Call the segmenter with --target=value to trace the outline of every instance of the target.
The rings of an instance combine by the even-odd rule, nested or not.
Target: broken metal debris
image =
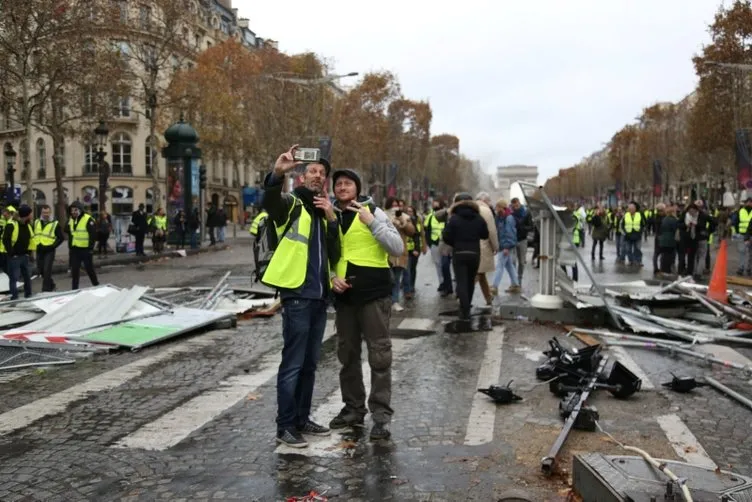
[[[478,391],[492,398],[495,403],[500,404],[508,404],[517,401],[521,401],[523,398],[512,391],[511,386],[512,380],[505,386],[500,386],[492,385],[487,388],[480,388]]]
[[[213,288],[151,288],[140,286],[122,289],[112,285],[104,285],[73,291],[40,294],[27,299],[0,302],[0,370],[9,370],[24,367],[70,364],[83,355],[108,352],[118,348],[139,349],[174,337],[208,328],[233,326],[237,315],[260,311],[270,316],[276,311],[273,291],[250,287],[250,278],[233,279],[228,271]]]
[[[591,345],[578,350],[568,350],[556,338],[549,341],[550,349],[544,353],[549,359],[536,369],[536,375],[539,380],[549,381],[549,390],[557,396],[562,398],[559,407],[561,417],[565,419],[564,425],[557,439],[547,455],[542,461],[541,467],[544,474],[549,476],[554,473],[558,454],[572,429],[594,431],[599,417],[598,411],[586,402],[593,391],[601,389],[609,391],[614,397],[621,399],[628,398],[641,389],[642,380],[616,360],[607,378],[605,370],[609,357],[603,354],[601,345]]]

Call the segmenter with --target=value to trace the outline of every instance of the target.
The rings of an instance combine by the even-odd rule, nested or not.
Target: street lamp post
[[[4,151],[7,164],[6,169],[6,177],[8,185],[7,185],[5,193],[6,205],[11,203],[14,193],[15,182],[14,175],[16,171],[15,167],[16,153],[11,144],[7,144]]]
[[[101,121],[94,131],[98,144],[97,159],[99,174],[99,189],[98,193],[99,207],[99,213],[105,210],[106,198],[106,193],[108,184],[109,172],[109,166],[105,161],[106,153],[104,150],[109,135],[109,131],[104,122],[105,121]]]

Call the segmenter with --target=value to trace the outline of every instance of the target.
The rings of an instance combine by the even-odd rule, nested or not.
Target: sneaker
[[[335,418],[330,421],[329,425],[330,429],[335,430],[347,428],[357,427],[364,428],[364,420],[362,417],[356,418],[352,417],[352,415],[347,415],[341,412]]]
[[[309,420],[302,426],[298,426],[297,429],[298,432],[305,435],[322,436],[328,436],[331,434],[330,429],[321,425],[317,424],[311,420]]]
[[[393,303],[392,308],[393,311],[397,312],[401,312],[405,309],[398,303]]]
[[[308,446],[308,443],[302,436],[299,432],[293,429],[285,429],[278,432],[276,438],[277,442],[293,448],[304,448]]]
[[[373,426],[370,432],[370,440],[384,440],[389,439],[391,435],[388,424],[376,422]]]
[[[498,295],[498,288],[496,287],[491,287],[490,291],[492,296],[494,296],[494,297]]]

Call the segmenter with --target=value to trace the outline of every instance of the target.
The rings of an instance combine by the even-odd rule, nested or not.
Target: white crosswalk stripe
[[[217,338],[227,335],[227,331],[216,331],[165,349],[160,352],[91,378],[79,384],[57,393],[11,410],[0,415],[0,435],[20,429],[44,417],[63,412],[73,402],[83,398],[92,393],[101,392],[115,388],[142,374],[144,370],[151,366],[167,360],[178,354],[196,351],[199,348],[209,346],[215,343]]]
[[[495,419],[498,406],[486,395],[476,392],[474,394],[468,421],[464,445],[478,445],[490,443],[493,439]],[[488,333],[486,347],[478,378],[477,388],[483,388],[497,384],[500,376],[502,359],[502,352],[504,340],[504,327],[497,327]]]
[[[216,389],[201,394],[121,439],[112,446],[124,448],[135,448],[149,450],[165,450],[176,445],[195,431],[221,415],[227,410],[255,391],[276,375],[281,361],[281,351],[275,351],[262,358],[258,370],[251,374],[231,377],[221,382]],[[324,341],[334,335],[334,321],[328,321]]]

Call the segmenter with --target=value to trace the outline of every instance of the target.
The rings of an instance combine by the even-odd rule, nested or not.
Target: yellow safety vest
[[[409,237],[407,243],[407,248],[408,252],[410,252],[414,251],[415,247],[415,236],[411,237]],[[420,218],[416,218],[416,226],[415,224],[416,230],[416,236],[420,235],[422,231],[422,224]]]
[[[0,253],[5,253],[7,252],[1,237],[2,237],[4,230],[8,220],[7,221],[4,217],[0,217]]]
[[[635,212],[633,217],[631,213],[627,212],[624,216],[624,227],[625,233],[638,232],[640,231],[641,217],[640,213]]]
[[[738,223],[739,234],[746,234],[749,224],[752,219],[752,210],[745,207],[739,209],[738,216],[739,214]]]
[[[91,221],[91,217],[88,213],[83,213],[76,224],[72,217],[69,221],[69,233],[71,241],[71,246],[77,248],[89,248],[89,235],[87,227],[90,219]]]
[[[252,235],[257,236],[259,227],[262,223],[268,216],[268,214],[264,209],[254,218],[248,232]]]
[[[573,242],[575,245],[579,245],[580,243],[579,221],[579,219],[578,218],[578,223],[573,230]]]
[[[11,244],[14,246],[18,239],[20,224],[15,220],[11,220],[5,225],[11,225],[13,228],[11,238]],[[29,244],[27,249],[32,251],[36,249],[36,245],[34,239],[34,233],[31,224],[26,224],[28,228],[30,237]]]
[[[377,268],[389,268],[388,254],[373,236],[368,226],[361,222],[359,217],[355,217],[351,225],[344,235],[340,228],[340,236],[342,248],[342,254],[340,259],[335,268],[338,277],[345,278],[347,271],[347,264],[351,263],[358,266]]]
[[[308,248],[312,221],[312,216],[305,207],[295,198],[284,224],[277,226],[277,234],[279,241],[261,281],[267,286],[288,289],[295,289],[301,287],[305,282],[308,260]],[[301,207],[300,215],[293,221],[285,234],[285,230],[296,205]]]
[[[445,226],[445,222],[439,222],[435,216],[435,213],[431,213],[427,218],[426,226],[430,224],[431,228],[431,235],[430,237],[432,242],[436,242],[440,240],[443,230]]]
[[[167,217],[165,216],[161,216],[155,215],[153,218],[153,223],[156,229],[166,231],[167,229]]]
[[[56,240],[55,233],[58,223],[57,221],[53,221],[44,226],[42,220],[36,220],[34,228],[35,249],[38,245],[47,246],[53,246]]]

